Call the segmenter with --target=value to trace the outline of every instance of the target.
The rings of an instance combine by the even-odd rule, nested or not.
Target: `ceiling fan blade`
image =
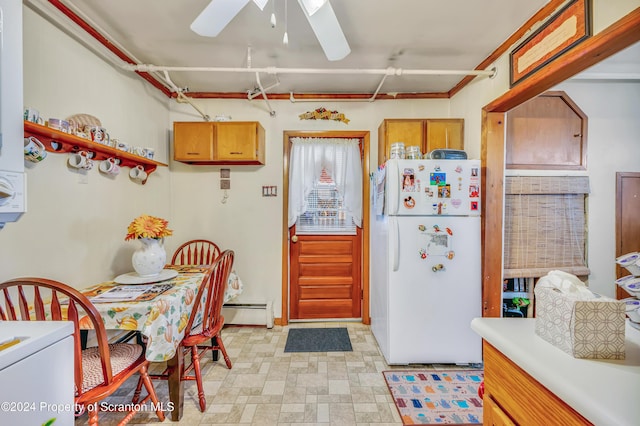
[[[310,16],[302,0],[298,0],[301,7],[315,34],[328,60],[333,61],[340,60],[347,56],[351,50],[329,1],[327,1],[314,13]]]
[[[202,36],[212,37],[216,37],[250,0],[213,0],[201,12],[192,23],[190,27],[192,31]]]

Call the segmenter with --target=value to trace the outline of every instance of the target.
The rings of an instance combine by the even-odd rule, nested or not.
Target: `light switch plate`
[[[224,169],[220,169],[220,178],[225,179],[229,179],[230,177],[230,169],[226,169],[222,168]]]

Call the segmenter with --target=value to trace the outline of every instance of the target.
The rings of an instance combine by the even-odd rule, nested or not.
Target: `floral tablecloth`
[[[187,323],[197,296],[197,292],[200,284],[207,274],[207,268],[198,266],[167,266],[167,268],[176,269],[179,273],[176,277],[158,284],[172,284],[167,290],[149,300],[119,301],[113,300],[106,303],[94,302],[95,306],[102,316],[106,329],[127,330],[137,330],[147,337],[146,357],[149,361],[158,362],[169,360],[174,356],[177,348],[184,335]],[[224,304],[242,292],[243,287],[241,281],[234,271],[229,276],[228,285],[225,293]],[[107,291],[111,288],[120,285],[111,281],[99,284],[83,291],[90,298]],[[202,312],[199,312],[193,324],[201,322]]]

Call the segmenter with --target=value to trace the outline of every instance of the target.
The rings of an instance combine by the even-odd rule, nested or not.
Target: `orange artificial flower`
[[[173,231],[167,228],[168,222],[164,219],[144,214],[132,221],[127,230],[127,234],[125,240],[129,240],[143,238],[149,238],[160,239],[172,235]]]

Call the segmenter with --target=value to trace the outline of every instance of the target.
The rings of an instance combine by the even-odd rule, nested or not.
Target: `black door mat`
[[[352,347],[348,333],[347,328],[294,328],[289,330],[284,352],[331,352],[352,351]]]

